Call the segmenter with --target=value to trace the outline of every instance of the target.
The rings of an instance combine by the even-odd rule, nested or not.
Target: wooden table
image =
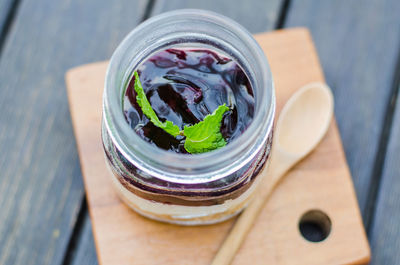
[[[333,90],[336,102],[335,112],[372,250],[372,264],[400,264],[400,106],[395,105],[399,97],[400,75],[400,0],[341,0],[331,1],[309,0],[298,1],[268,0],[233,1],[193,0],[118,0],[114,1],[98,0],[0,0],[0,236],[0,264],[97,264],[90,221],[87,210],[75,141],[72,130],[63,76],[67,69],[85,63],[108,59],[122,38],[141,21],[155,14],[177,8],[200,8],[213,10],[233,18],[254,33],[295,26],[305,26],[310,29],[318,51],[327,81]]]

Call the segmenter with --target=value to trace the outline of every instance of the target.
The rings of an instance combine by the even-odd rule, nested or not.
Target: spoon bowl
[[[326,84],[320,83],[311,83],[304,86],[292,95],[283,108],[280,114],[275,131],[275,136],[271,156],[271,162],[268,173],[266,177],[268,182],[274,186],[284,174],[287,171],[311,152],[323,138],[329,127],[333,113],[334,104],[332,92]]]
[[[330,119],[333,114],[333,97],[329,87],[322,83],[312,83],[303,87],[294,94],[288,101],[282,110],[276,127],[275,146],[282,151],[298,156],[306,154],[313,150],[320,141],[327,130],[330,123]]]

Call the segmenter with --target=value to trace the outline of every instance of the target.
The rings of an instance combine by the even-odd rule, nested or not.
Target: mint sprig
[[[225,146],[226,142],[222,135],[220,131],[221,122],[224,114],[229,108],[224,104],[218,107],[213,113],[206,116],[203,121],[189,127],[187,126],[184,127],[184,134],[186,138],[184,145],[184,148],[190,153],[201,153],[209,151]]]
[[[161,122],[147,99],[140,81],[138,73],[135,71],[134,76],[135,74],[135,80],[134,89],[137,95],[136,98],[138,104],[141,108],[143,112],[151,121],[154,125],[164,130],[168,133],[175,137],[180,134],[180,130],[178,126],[173,124],[171,121]]]
[[[180,131],[179,127],[175,125],[171,121],[161,122],[147,99],[140,81],[138,73],[135,71],[134,75],[135,79],[134,89],[137,95],[136,98],[138,104],[144,113],[154,125],[164,130],[168,133],[175,137],[178,135],[183,135],[186,137],[184,147],[189,153],[201,153],[211,151],[226,145],[226,142],[220,131],[221,123],[224,113],[230,109],[224,104],[218,107],[213,113],[206,116],[203,121],[191,126],[185,126],[183,131]]]

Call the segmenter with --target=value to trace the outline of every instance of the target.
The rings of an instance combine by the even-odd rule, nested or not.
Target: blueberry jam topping
[[[248,78],[242,69],[234,60],[209,49],[175,49],[162,50],[153,55],[141,64],[137,69],[146,96],[157,115],[162,122],[169,120],[183,129],[185,125],[190,126],[202,121],[206,115],[210,114],[221,105],[225,103],[231,109],[225,113],[221,125],[221,132],[227,144],[244,132],[251,122],[254,114],[254,94]],[[128,86],[123,102],[125,118],[133,130],[144,140],[160,148],[178,153],[187,153],[184,147],[185,138],[181,136],[174,137],[155,125],[145,116],[137,103],[133,77]]]

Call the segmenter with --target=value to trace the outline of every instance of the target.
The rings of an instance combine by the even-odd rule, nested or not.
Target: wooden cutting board
[[[315,151],[291,171],[274,192],[237,255],[233,264],[348,264],[367,264],[370,257],[369,245],[365,234],[353,186],[336,123],[333,121],[327,135]],[[113,190],[109,172],[106,168],[100,136],[101,106],[104,79],[107,62],[100,62],[71,69],[66,75],[66,79],[72,119],[79,152],[99,262],[103,265],[144,264],[209,264],[235,220],[226,221],[220,224],[200,227],[183,227],[151,221],[138,215],[122,203]],[[270,63],[276,87],[278,114],[285,102],[296,89],[310,82],[325,80],[310,33],[305,29],[298,28],[261,34],[255,36],[267,56]],[[317,243],[308,241],[299,232],[299,222],[304,213],[313,209],[318,209],[328,215],[331,221],[331,232],[325,240]],[[315,217],[317,224],[322,221]]]

